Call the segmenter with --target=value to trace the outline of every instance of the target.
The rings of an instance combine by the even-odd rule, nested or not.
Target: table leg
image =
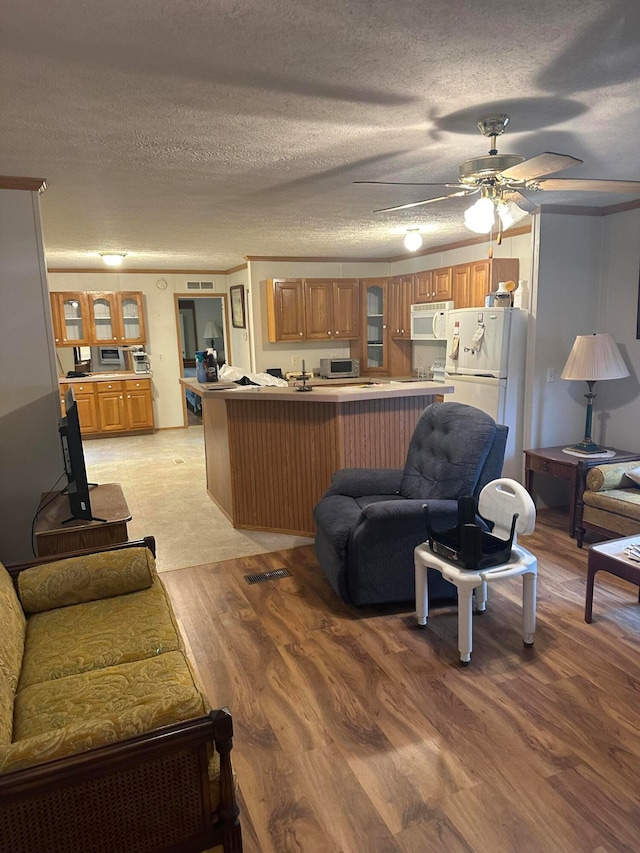
[[[592,614],[593,598],[595,574],[599,570],[591,564],[589,560],[587,568],[586,595],[585,604],[585,620],[588,624],[592,622]]]
[[[427,567],[420,558],[416,556],[414,560],[415,572],[415,588],[416,610],[417,621],[418,625],[423,626],[427,625],[428,611],[428,571]]]
[[[535,572],[523,573],[523,610],[522,614],[523,618],[523,641],[526,646],[533,646],[536,621],[536,596],[537,576]]]
[[[461,584],[458,588],[458,644],[461,662],[466,665],[470,662],[472,647],[472,606],[473,588],[469,585]]]

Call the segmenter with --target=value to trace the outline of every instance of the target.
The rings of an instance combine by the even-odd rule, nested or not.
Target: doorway
[[[227,317],[227,294],[194,294],[176,295],[176,320],[178,331],[178,340],[181,377],[195,377],[196,371],[195,353],[211,347],[216,350],[219,365],[231,361]],[[200,423],[202,415],[201,398],[193,391],[186,389],[183,402],[185,425]]]

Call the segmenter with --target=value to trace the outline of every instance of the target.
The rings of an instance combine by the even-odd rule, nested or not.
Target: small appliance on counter
[[[359,359],[351,358],[320,358],[320,377],[325,379],[338,378],[357,378],[360,374]]]
[[[140,347],[135,349],[131,349],[129,353],[131,360],[132,371],[137,374],[144,374],[152,372],[148,354]]]
[[[430,370],[432,375],[432,379],[434,382],[443,383],[445,382],[445,359],[434,361],[430,367]]]

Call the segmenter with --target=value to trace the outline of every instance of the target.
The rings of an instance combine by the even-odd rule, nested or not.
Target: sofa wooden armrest
[[[226,853],[240,853],[242,846],[230,756],[233,735],[231,717],[226,709],[218,709],[206,716],[164,727],[129,739],[32,767],[0,774],[0,837],[10,840],[12,853],[60,853],[71,850],[98,852],[156,853],[160,851],[200,851],[221,845]],[[212,740],[219,755],[220,766],[218,807],[212,807],[208,774],[208,746]]]
[[[15,581],[21,572],[34,566],[52,563],[72,557],[117,550],[127,549],[137,547],[144,547],[149,549],[155,558],[156,554],[156,546],[155,537],[151,536],[146,536],[137,540],[132,540],[122,543],[79,550],[41,557],[34,557],[26,561],[11,563],[4,563],[4,567],[14,579]]]

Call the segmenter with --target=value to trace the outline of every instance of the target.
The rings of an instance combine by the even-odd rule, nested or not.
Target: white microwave
[[[423,341],[428,340],[446,340],[447,328],[447,312],[455,307],[453,300],[440,302],[416,304],[411,306],[411,340]]]

